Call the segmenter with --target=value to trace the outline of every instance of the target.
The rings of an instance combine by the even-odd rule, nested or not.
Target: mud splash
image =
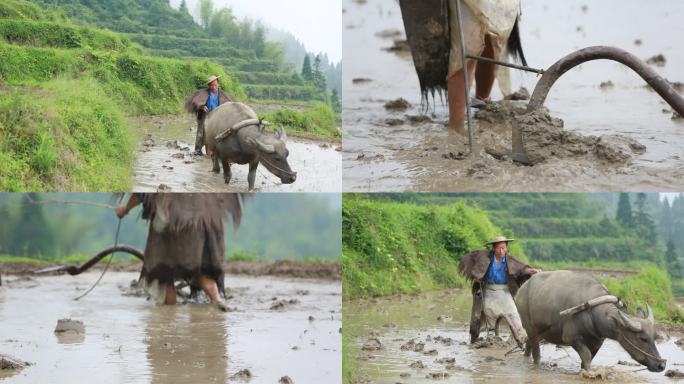
[[[235,164],[232,168],[233,176],[230,184],[225,184],[222,175],[211,172],[212,166],[211,160],[205,156],[193,156],[196,122],[192,115],[146,116],[132,119],[131,125],[136,128],[139,138],[138,156],[135,168],[133,191],[155,191],[159,189],[166,191],[189,192],[246,191],[248,166]],[[256,191],[309,192],[332,192],[341,190],[341,156],[339,152],[339,143],[326,140],[300,138],[290,135],[287,146],[291,154],[288,159],[292,169],[299,173],[297,180],[294,184],[282,184],[279,179],[261,166],[257,170],[255,187]]]
[[[143,298],[130,294],[130,282],[138,277],[138,273],[110,271],[94,291],[79,301],[72,300],[100,276],[97,270],[74,277],[68,276],[34,277],[30,286],[22,282],[23,276],[7,276],[0,292],[0,339],[3,353],[33,363],[12,376],[12,382],[21,383],[47,382],[58,383],[89,382],[96,378],[99,383],[150,383],[229,382],[250,372],[252,382],[275,382],[287,375],[294,382],[341,382],[341,363],[339,357],[341,346],[341,288],[339,282],[310,279],[293,279],[266,277],[226,276],[229,297],[228,304],[235,311],[224,313],[209,305],[190,303],[173,306],[156,306]],[[64,318],[79,319],[85,326],[84,338],[79,342],[62,343],[58,334],[53,334],[57,320]],[[274,300],[293,300],[297,302],[277,311],[269,310]]]
[[[475,121],[477,144],[474,156],[469,156],[465,138],[446,129],[447,109],[438,94],[427,105],[421,103],[417,78],[410,57],[383,50],[404,36],[398,3],[388,0],[370,0],[360,4],[350,0],[344,2],[345,50],[344,95],[343,186],[346,191],[537,191],[650,190],[673,191],[684,188],[684,155],[681,138],[682,120],[671,120],[672,112],[656,94],[647,90],[639,77],[620,64],[603,61],[588,63],[568,73],[557,83],[546,102],[551,115],[564,120],[564,131],[538,131],[551,135],[538,138],[555,143],[568,137],[588,138],[588,143],[580,142],[579,148],[588,152],[558,160],[556,153],[565,151],[564,147],[544,151],[544,163],[531,167],[522,167],[500,156],[510,149],[510,127],[481,120]],[[531,66],[545,68],[571,51],[590,45],[616,45],[645,58],[663,51],[669,62],[656,70],[676,84],[681,74],[673,63],[684,62],[684,54],[658,32],[660,24],[684,33],[684,27],[674,15],[676,11],[664,3],[654,4],[650,12],[644,12],[636,1],[620,2],[613,0],[593,5],[583,12],[581,0],[556,4],[536,0],[523,3],[522,41]],[[533,75],[511,72],[512,89],[523,87],[532,90],[537,80]],[[604,16],[617,13],[615,20],[634,22],[634,35],[612,33],[616,28]],[[384,104],[402,97],[411,105],[404,111],[387,111]],[[574,155],[572,145],[567,145],[567,155]],[[495,85],[494,100],[502,98]],[[369,79],[361,84],[351,81],[358,78]],[[498,145],[492,146],[487,143],[498,138]],[[636,37],[642,41],[641,45],[633,44]],[[599,86],[610,81],[613,87]],[[426,116],[422,121],[411,116]],[[684,12],[684,4],[676,5]]]
[[[361,380],[369,380],[374,383],[429,383],[436,379],[448,383],[477,382],[488,382],[563,383],[589,382],[580,375],[580,359],[572,348],[545,344],[541,348],[541,364],[537,367],[520,352],[507,353],[514,347],[509,335],[502,331],[499,338],[493,334],[476,345],[469,345],[468,321],[470,314],[471,297],[466,290],[453,290],[405,296],[349,302],[344,302],[344,319],[345,331],[357,336],[351,340],[356,359],[354,363]],[[594,360],[592,371],[585,373],[610,382],[671,382],[662,374],[636,370],[643,367],[618,364],[619,360],[633,361],[617,342],[607,340]],[[657,345],[662,356],[668,359],[668,368],[684,363],[684,355],[671,339]]]

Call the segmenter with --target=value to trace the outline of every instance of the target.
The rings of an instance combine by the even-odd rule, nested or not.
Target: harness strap
[[[265,126],[269,124],[267,121],[258,119],[246,119],[235,124],[231,127],[222,132],[215,136],[216,141],[220,141],[226,138],[241,129],[249,126],[256,125],[260,127]]]
[[[582,311],[587,310],[598,305],[608,303],[612,303],[616,304],[620,308],[624,307],[624,303],[620,299],[615,296],[611,295],[605,295],[590,300],[584,303],[564,310],[559,312],[560,316],[565,316],[574,314]]]

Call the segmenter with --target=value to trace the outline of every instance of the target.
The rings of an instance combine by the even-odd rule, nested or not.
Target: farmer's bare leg
[[[449,106],[449,127],[457,131],[457,132],[465,134],[464,124],[466,100],[465,97],[465,88],[463,76],[463,70],[459,70],[452,76],[448,80],[447,87]],[[469,87],[472,83],[476,66],[474,60],[467,60],[468,81]]]
[[[166,284],[165,291],[165,299],[164,304],[169,305],[175,305],[176,303],[176,291],[174,285],[175,284]]]
[[[475,73],[476,93],[476,97],[481,100],[489,99],[496,77],[496,72],[497,68],[495,64],[479,61],[477,65]],[[488,58],[494,59],[494,52],[491,41],[490,36],[485,36],[485,47],[482,56]]]
[[[227,307],[219,295],[218,287],[216,281],[210,277],[200,273],[198,276],[198,281],[200,286],[209,297],[212,303],[217,305],[221,310],[226,311]]]

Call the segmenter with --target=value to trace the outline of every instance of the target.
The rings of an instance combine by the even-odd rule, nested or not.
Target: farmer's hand
[[[115,212],[117,216],[117,217],[122,218],[128,214],[127,206],[123,204],[121,205],[120,205],[115,208]]]
[[[208,113],[208,109],[206,105],[202,107],[202,110],[206,113]]]
[[[532,267],[527,267],[525,270],[527,274],[528,274],[532,275],[542,271],[540,269],[530,268]]]

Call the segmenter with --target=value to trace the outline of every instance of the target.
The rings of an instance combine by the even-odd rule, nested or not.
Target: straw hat
[[[218,76],[213,75],[211,76],[210,76],[206,83],[206,85],[209,85],[212,81],[217,80],[218,80],[220,76],[216,77]]]
[[[506,236],[498,236],[485,244],[490,245],[502,242],[510,242],[515,241],[515,239],[504,237]]]

